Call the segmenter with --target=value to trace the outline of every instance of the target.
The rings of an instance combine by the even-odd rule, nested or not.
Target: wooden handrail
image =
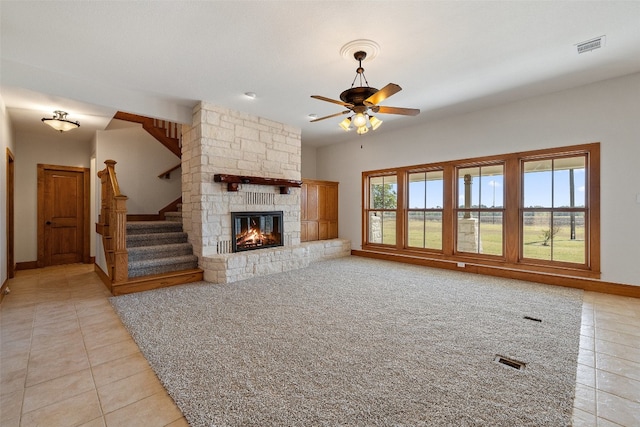
[[[127,210],[126,206],[127,196],[121,194],[115,170],[116,160],[105,160],[105,170],[97,172],[101,180],[101,210],[99,221],[96,225],[96,231],[101,234],[108,268],[108,274],[112,284],[128,280],[128,253],[126,247],[126,216]]]
[[[181,136],[179,130],[179,125],[175,123],[129,113],[119,111],[114,115],[114,119],[117,119],[141,124],[144,130],[145,130],[174,154],[179,158],[181,158]]]
[[[170,169],[158,175],[158,178],[162,178],[169,179],[172,172],[180,168],[181,167],[181,163],[178,164]]]

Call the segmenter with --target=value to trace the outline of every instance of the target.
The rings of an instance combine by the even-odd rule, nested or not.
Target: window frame
[[[427,260],[455,262],[536,272],[594,278],[600,278],[600,143],[594,143],[482,157],[362,172],[362,250],[416,257]],[[523,257],[523,226],[522,221],[524,208],[524,161],[568,157],[585,155],[585,207],[578,209],[585,212],[585,264],[557,261],[541,260]],[[502,256],[468,252],[457,252],[456,245],[457,241],[458,189],[457,171],[462,168],[500,164],[504,165],[503,186],[503,209],[488,209],[503,212],[503,251]],[[409,173],[440,170],[443,174],[442,245],[441,250],[408,246],[408,198]],[[368,242],[369,178],[382,175],[395,175],[397,180],[396,235],[395,245]],[[557,209],[563,211],[571,210],[565,207]]]
[[[374,174],[369,174],[366,180],[363,180],[365,187],[363,193],[363,202],[362,207],[363,223],[367,222],[367,227],[362,230],[363,234],[362,242],[368,242],[368,245],[375,247],[378,246],[383,247],[389,247],[390,245],[383,243],[369,242],[369,216],[371,211],[380,212],[393,212],[396,216],[396,229],[395,233],[396,237],[396,245],[392,246],[397,246],[399,226],[402,221],[398,221],[398,217],[401,204],[401,195],[399,178],[391,169],[386,171],[380,171]],[[396,209],[374,208],[371,207],[371,197],[370,193],[371,183],[371,178],[389,177],[391,176],[396,176],[397,193],[396,195]],[[384,236],[382,236],[382,240],[384,241]]]
[[[408,217],[411,212],[421,212],[425,214],[432,212],[440,213],[442,222],[444,222],[444,195],[445,191],[444,178],[444,168],[421,168],[417,169],[411,169],[406,171],[407,191],[409,191],[410,183],[409,175],[414,174],[423,173],[427,174],[433,172],[438,172],[443,174],[443,182],[442,195],[443,199],[441,208],[426,208],[426,198],[427,180],[425,180],[425,208],[412,208],[407,204],[405,217],[403,218],[406,222],[404,241],[403,247],[409,250],[415,249],[420,250],[426,250],[430,252],[442,253],[442,235],[441,238],[441,246],[439,249],[430,247],[425,247],[409,246],[409,227],[408,225],[409,221]],[[407,203],[411,202],[409,195],[407,192]]]
[[[483,168],[500,165],[503,169],[503,180],[502,199],[503,201],[501,209],[494,206],[490,208],[481,208],[482,201],[480,192],[479,207],[461,208],[458,202],[453,207],[453,212],[454,218],[459,218],[459,214],[469,212],[470,214],[477,213],[479,219],[482,213],[501,213],[503,222],[502,231],[502,249],[500,255],[489,254],[477,252],[460,251],[458,247],[459,238],[458,237],[459,227],[458,229],[459,221],[454,221],[455,233],[455,241],[454,253],[465,256],[470,254],[482,258],[492,258],[505,260],[505,232],[504,221],[506,208],[505,203],[507,185],[505,175],[506,165],[504,161],[498,160],[494,161],[485,161],[477,163],[461,164],[455,166],[455,187],[457,198],[460,193],[460,178],[459,171],[463,169],[479,168],[481,172]],[[482,227],[481,220],[477,226]]]
[[[520,213],[519,233],[521,242],[519,258],[522,263],[534,265],[556,265],[560,267],[574,268],[579,265],[584,269],[588,269],[591,263],[590,256],[591,247],[590,243],[592,239],[591,232],[591,211],[590,202],[593,197],[591,189],[589,185],[590,181],[591,167],[589,166],[590,154],[586,152],[578,153],[573,152],[555,156],[553,152],[546,155],[537,155],[530,157],[524,157],[520,158],[521,190]],[[524,220],[526,212],[537,212],[541,213],[548,212],[553,219],[553,213],[564,212],[572,212],[584,214],[585,230],[584,243],[584,258],[585,262],[581,264],[555,260],[545,260],[524,256]],[[587,187],[585,190],[585,200],[584,207],[525,207],[525,193],[524,189],[525,183],[525,163],[529,161],[549,160],[553,161],[573,157],[584,157],[585,161],[585,183]],[[552,201],[554,198],[553,180],[552,181]],[[553,168],[552,173],[556,170]]]

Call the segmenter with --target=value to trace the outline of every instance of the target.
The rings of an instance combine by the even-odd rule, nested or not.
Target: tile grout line
[[[89,352],[86,345],[85,336],[83,329],[83,325],[78,315],[77,301],[74,301],[74,308],[76,312],[76,316],[80,330],[82,338],[83,348],[85,352],[91,374],[93,385],[93,390],[95,394],[99,407],[100,411],[100,415],[103,421],[106,427],[106,421],[102,401],[98,392],[98,388],[96,382],[93,368],[94,368],[89,357]]]
[[[38,307],[39,303],[33,303],[34,307],[32,319],[31,324],[31,331],[29,339],[29,348],[27,358],[27,365],[23,383],[22,386],[22,399],[20,403],[19,420],[19,425],[23,424],[22,423],[23,413],[25,397],[27,389],[27,381],[29,373],[30,368],[32,351],[34,332],[38,311]],[[38,272],[36,282],[36,289],[40,288],[39,287],[39,278],[40,274]]]
[[[599,378],[598,371],[600,371],[597,357],[599,353],[605,354],[623,360],[628,360],[621,357],[602,352],[595,352],[595,377],[596,417],[596,426],[602,423],[598,420],[606,420],[608,424],[621,425],[618,423],[605,417],[601,417],[598,415],[599,397],[600,393],[606,393],[624,400],[630,400],[625,397],[610,393],[599,389]],[[597,325],[598,314],[597,309],[594,308],[594,323],[593,327],[594,331],[594,347],[596,344],[596,340],[608,342],[618,345],[625,345],[617,342],[598,338],[598,329],[610,330],[607,328],[599,328]],[[618,323],[627,324],[623,322],[615,322]],[[609,371],[603,370],[604,373]]]

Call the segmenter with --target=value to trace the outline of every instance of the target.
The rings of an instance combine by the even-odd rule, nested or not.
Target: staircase
[[[198,268],[198,259],[193,253],[192,245],[187,240],[187,234],[182,231],[182,222],[175,221],[135,221],[127,222],[127,232],[126,243],[128,254],[128,275],[130,279],[143,276],[153,275],[183,270],[194,269]]]
[[[167,121],[155,119],[119,111],[114,115],[114,119],[116,119],[138,123],[140,123],[145,130],[179,158],[181,158],[181,126],[175,123]]]
[[[182,230],[182,212],[164,212],[165,220],[155,221],[126,221],[126,250],[128,254],[128,277],[126,281],[112,283],[110,289],[114,296],[200,281],[203,281],[203,270],[198,267],[198,258],[193,253],[192,245],[188,241],[187,233]]]
[[[126,205],[128,197],[121,194],[115,170],[115,160],[105,160],[106,168],[98,173],[101,183],[101,209],[95,231],[101,235],[106,264],[106,271],[97,266],[96,271],[108,289],[114,296],[194,282],[202,281],[204,273],[198,266],[198,260],[182,228],[182,212],[162,212],[166,221],[138,221],[128,220]],[[179,210],[179,199],[170,205]]]

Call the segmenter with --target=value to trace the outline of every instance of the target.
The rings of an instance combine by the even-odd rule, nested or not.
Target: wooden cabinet
[[[303,180],[301,190],[301,242],[310,241],[332,239],[338,237],[338,182],[313,180]]]

